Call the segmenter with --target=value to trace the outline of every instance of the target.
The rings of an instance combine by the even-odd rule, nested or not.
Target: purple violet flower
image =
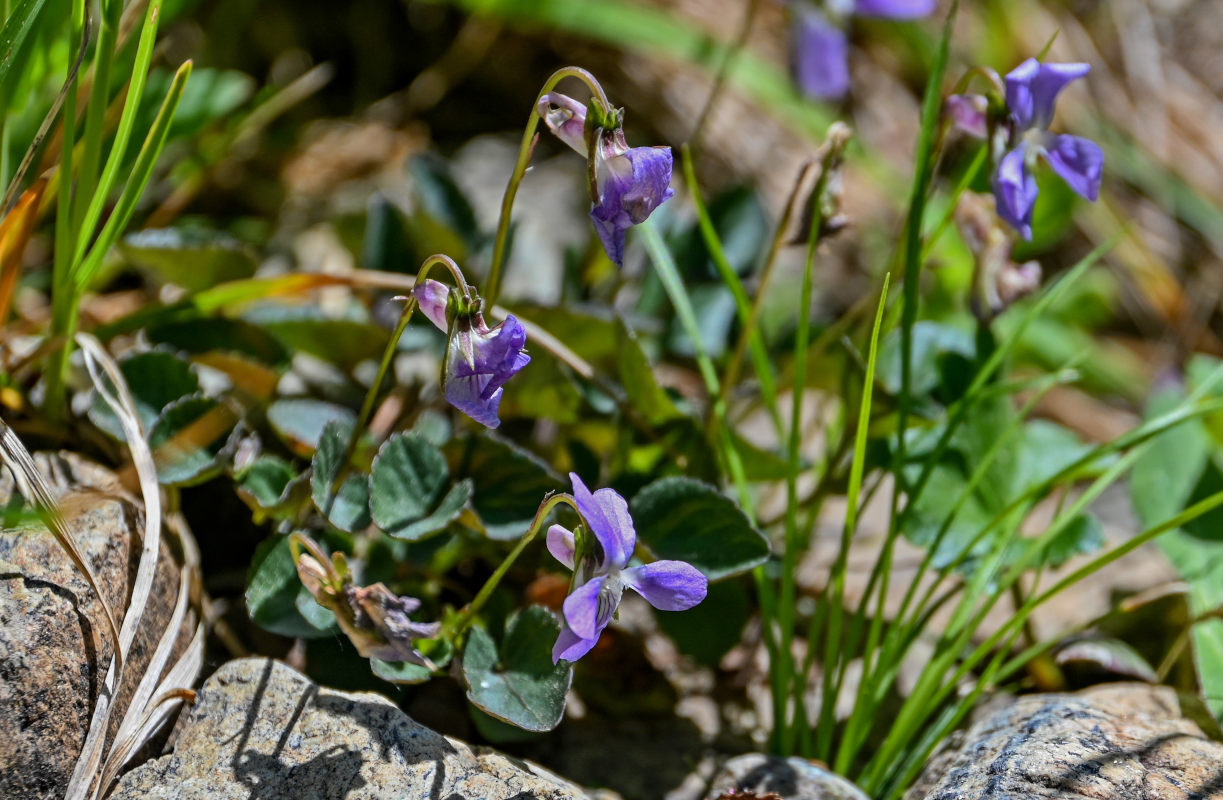
[[[850,85],[848,57],[848,39],[842,30],[828,22],[822,13],[812,11],[802,11],[793,32],[793,65],[795,78],[799,86],[807,95],[823,100],[837,100],[848,92]]]
[[[443,379],[444,393],[449,403],[476,421],[490,428],[499,427],[498,411],[504,384],[530,362],[530,357],[523,351],[526,340],[525,327],[511,314],[507,314],[505,320],[492,328],[487,327],[480,310],[461,312],[456,315],[451,333],[446,311],[450,288],[439,282],[427,279],[414,288],[413,292],[423,313],[440,329],[450,335]]]
[[[1010,224],[1026,239],[1032,239],[1032,215],[1038,189],[1031,171],[1038,157],[1043,157],[1074,192],[1093,202],[1097,199],[1102,178],[1103,154],[1098,145],[1084,138],[1050,133],[1047,129],[1052,120],[1057,96],[1066,85],[1088,73],[1091,65],[1080,63],[1062,63],[1042,64],[1035,59],[1027,59],[1005,77],[1010,149],[999,160],[992,182],[999,215]]]
[[[844,96],[850,88],[849,62],[849,42],[844,30],[846,22],[851,15],[893,19],[915,19],[931,15],[937,6],[936,0],[831,0],[826,4],[827,14],[805,7],[798,12],[793,35],[793,65],[796,82],[806,95],[825,101],[835,101]]]
[[[622,129],[598,131],[594,160],[592,195],[595,199],[590,215],[608,258],[622,267],[627,230],[634,225],[644,222],[657,207],[674,195],[670,185],[673,163],[670,147],[628,147]],[[552,133],[581,155],[590,158],[585,135],[586,107],[566,95],[554,92],[542,96],[537,111]]]
[[[584,526],[593,538],[579,558],[575,533],[559,525],[552,525],[547,532],[547,548],[557,560],[574,571],[574,588],[563,604],[562,631],[553,649],[553,660],[576,661],[591,650],[617,610],[626,586],[639,593],[655,608],[668,611],[686,610],[700,603],[706,596],[709,581],[700,571],[686,562],[668,559],[626,569],[635,548],[636,536],[626,500],[613,490],[605,488],[592,493],[575,473],[570,473],[574,498]]]

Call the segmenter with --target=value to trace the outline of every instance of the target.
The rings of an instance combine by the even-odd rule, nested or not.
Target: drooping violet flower
[[[524,326],[510,313],[504,321],[490,329],[484,321],[478,299],[468,309],[455,302],[453,326],[449,321],[450,288],[438,282],[426,278],[412,290],[423,313],[441,330],[450,335],[443,378],[444,395],[452,405],[476,421],[490,428],[499,427],[498,411],[505,383],[530,362],[530,357],[524,351],[526,332]]]
[[[851,15],[893,19],[916,19],[930,15],[936,9],[936,0],[827,0],[824,12],[803,4],[797,12],[793,33],[793,64],[796,83],[806,94],[817,99],[829,101],[838,100],[848,92],[850,85],[848,56],[849,44],[845,29]]]
[[[682,561],[664,560],[627,568],[636,545],[636,535],[626,500],[613,490],[605,488],[592,493],[575,473],[570,473],[574,498],[582,519],[582,526],[594,539],[585,543],[580,554],[575,533],[559,525],[550,526],[547,535],[547,548],[557,560],[574,571],[574,588],[563,604],[562,631],[553,648],[553,660],[577,661],[593,647],[617,611],[625,586],[641,594],[651,605],[660,610],[676,611],[690,609],[706,598],[708,579],[696,568]]]
[[[1088,73],[1091,65],[1083,63],[1060,63],[1042,64],[1035,59],[1027,59],[1005,77],[1005,98],[1008,115],[1008,150],[998,161],[992,182],[999,215],[1010,224],[1026,239],[1032,239],[1032,214],[1037,195],[1037,185],[1032,173],[1036,160],[1043,157],[1074,192],[1093,202],[1097,199],[1102,178],[1103,154],[1098,145],[1082,137],[1051,133],[1047,129],[1052,120],[1057,96],[1066,85]]]
[[[355,585],[343,555],[338,553],[327,559],[315,541],[299,533],[294,535],[297,545],[306,551],[294,548],[297,572],[304,586],[321,606],[333,612],[338,624],[362,657],[394,662],[406,662],[434,669],[434,664],[415,647],[413,640],[435,638],[441,630],[441,624],[416,622],[409,617],[421,607],[421,601],[413,597],[396,595],[381,582],[364,587]]]
[[[646,220],[657,207],[674,195],[670,187],[673,165],[671,149],[665,146],[629,148],[621,127],[610,130],[596,129],[591,192],[594,201],[590,215],[605,252],[617,266],[622,266],[626,236],[629,228]],[[551,132],[582,156],[590,158],[585,132],[587,108],[566,95],[554,92],[542,96],[537,110]]]

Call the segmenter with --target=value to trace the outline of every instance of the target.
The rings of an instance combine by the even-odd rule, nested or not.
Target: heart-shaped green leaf
[[[529,731],[546,731],[555,728],[563,717],[566,693],[572,680],[572,667],[566,662],[552,663],[551,650],[560,632],[560,623],[552,613],[542,606],[530,606],[510,618],[500,647],[485,628],[475,627],[470,630],[463,653],[462,674],[468,689],[467,697],[472,703],[491,716]]]
[[[666,477],[647,485],[631,501],[631,510],[639,542],[660,559],[674,559],[689,562],[713,581],[747,571],[764,562],[770,553],[768,541],[749,521],[735,503],[709,484],[686,477]]]
[[[257,547],[251,566],[246,591],[246,604],[252,620],[266,630],[283,636],[309,638],[332,635],[336,629],[334,617],[330,611],[319,606],[300,581],[292,557],[287,536],[275,535]]]
[[[531,453],[507,440],[492,434],[479,434],[453,443],[446,449],[456,475],[472,479],[474,486],[473,508],[479,516],[489,537],[495,539],[513,539],[525,534],[543,497],[549,492],[563,488],[560,478],[554,474],[548,464]]]
[[[395,434],[383,445],[374,461],[370,481],[371,510],[373,519],[383,530],[397,538],[412,541],[442,530],[461,513],[471,496],[471,481],[464,480],[447,490],[449,470],[443,454],[419,432]]]
[[[263,454],[237,476],[236,485],[237,493],[254,511],[275,514],[296,508],[310,496],[308,476],[297,472],[292,465],[277,456]]]
[[[347,408],[320,400],[294,397],[277,400],[268,408],[267,416],[269,424],[294,452],[308,457],[318,446],[328,422],[339,421],[351,426],[355,423],[355,414]]]
[[[200,389],[199,382],[189,363],[170,352],[156,350],[134,354],[120,361],[120,369],[134,400],[137,413],[145,430],[150,430],[165,406],[183,397],[198,393]],[[123,439],[122,428],[115,414],[101,397],[95,396],[88,416],[98,427],[117,438]]]

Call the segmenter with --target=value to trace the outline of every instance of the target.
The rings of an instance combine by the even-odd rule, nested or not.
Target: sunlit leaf
[[[689,562],[713,581],[744,572],[763,563],[771,552],[768,542],[733,501],[711,485],[685,477],[666,477],[651,483],[633,497],[630,507],[640,543],[659,559],[673,559]]]
[[[530,731],[553,730],[563,717],[566,693],[572,678],[572,669],[567,662],[552,663],[551,651],[562,627],[551,612],[540,606],[529,606],[510,619],[502,641],[498,644],[484,627],[473,627],[469,632],[462,659],[462,674],[469,700],[480,709],[500,720]]]

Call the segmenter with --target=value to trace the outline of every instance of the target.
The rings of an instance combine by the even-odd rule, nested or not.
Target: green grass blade
[[[846,515],[838,554],[830,576],[832,591],[824,593],[824,602],[829,604],[828,632],[825,637],[824,676],[817,741],[817,752],[826,755],[831,754],[831,738],[835,724],[835,703],[841,683],[840,677],[834,680],[829,677],[835,673],[839,676],[843,675],[843,669],[833,665],[842,665],[848,661],[849,654],[845,652],[845,659],[838,659],[844,612],[845,576],[851,539],[856,530],[869,434],[870,420],[879,337],[886,309],[891,274],[885,276],[870,341],[846,498]]]
[[[685,178],[697,216],[700,233],[723,282],[731,292],[740,324],[746,327],[751,325],[752,307],[742,283],[729,262],[701,195],[696,178],[690,149],[686,146],[682,148],[682,165]],[[747,330],[749,349],[755,371],[760,382],[761,393],[779,436],[782,435],[783,426],[778,406],[776,376],[760,335],[759,326]]]
[[[22,0],[5,22],[0,32],[0,98],[9,98],[13,87],[23,74],[24,64],[19,63],[23,44],[38,18],[46,0]]]
[[[948,62],[952,27],[958,11],[958,0],[955,1],[948,13],[933,68],[924,94],[913,181],[905,230],[904,251],[904,280],[901,316],[901,386],[899,402],[897,461],[895,476],[897,498],[905,482],[900,467],[905,461],[905,431],[913,400],[911,396],[912,372],[913,328],[917,321],[919,280],[922,263],[922,228],[929,188],[934,173],[937,130],[941,120],[942,88]]]
[[[74,278],[77,286],[82,289],[86,287],[99,266],[105,254],[128,224],[138,200],[149,180],[154,166],[164,146],[169,127],[191,70],[192,62],[188,60],[179,68],[137,157],[135,165],[116,206]]]
[[[123,109],[109,155],[83,218],[79,223],[74,263],[79,264],[104,209],[112,187],[127,154],[127,146],[142,98],[155,43],[162,0],[151,0],[147,9],[139,40],[135,61]]]

